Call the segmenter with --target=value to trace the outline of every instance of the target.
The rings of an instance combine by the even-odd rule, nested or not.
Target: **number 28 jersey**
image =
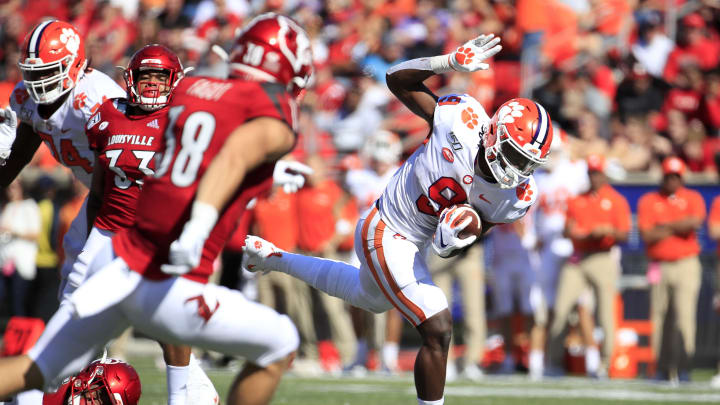
[[[205,171],[235,129],[248,121],[258,117],[269,117],[282,120],[294,129],[295,102],[280,84],[255,82],[236,79],[224,80],[202,77],[187,77],[182,79],[174,91],[173,98],[168,109],[168,123],[164,133],[165,147],[158,157],[155,176],[146,176],[137,206],[134,226],[119,232],[113,239],[113,247],[116,254],[124,259],[130,268],[149,279],[163,279],[169,277],[160,271],[160,266],[168,262],[169,245],[179,237],[185,223],[190,217],[191,209],[199,183]],[[207,239],[202,252],[200,265],[183,277],[205,283],[213,271],[213,263],[218,254],[235,229],[250,200],[269,191],[272,186],[272,174],[276,162],[267,162],[246,173],[242,183],[225,207],[220,211],[218,221]]]
[[[156,111],[138,115],[127,115],[128,105],[126,99],[112,99],[103,103],[95,114],[90,117],[86,126],[87,137],[91,148],[96,151],[100,165],[104,168],[103,200],[94,225],[101,229],[116,232],[133,224],[136,205],[145,177],[152,174],[155,167],[154,155],[163,145],[163,133],[167,119],[167,107]]]
[[[398,169],[378,201],[378,209],[382,218],[390,228],[416,243],[425,243],[434,233],[442,210],[455,204],[470,203],[485,221],[493,223],[509,223],[523,217],[536,199],[537,189],[532,175],[514,189],[503,189],[475,174],[475,159],[479,150],[483,132],[489,128],[490,118],[476,99],[466,94],[444,96],[439,99],[434,113],[432,133],[426,142]]]

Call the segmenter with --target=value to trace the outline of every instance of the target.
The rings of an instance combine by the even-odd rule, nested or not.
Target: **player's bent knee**
[[[417,328],[423,340],[423,345],[439,348],[446,350],[449,348],[452,332],[452,317],[448,309],[446,309],[436,314],[418,326]]]
[[[276,332],[276,337],[269,346],[267,351],[261,356],[253,362],[263,368],[267,367],[271,364],[282,361],[290,356],[294,356],[294,352],[299,348],[300,338],[297,329],[288,316],[282,315],[279,321],[274,328]]]

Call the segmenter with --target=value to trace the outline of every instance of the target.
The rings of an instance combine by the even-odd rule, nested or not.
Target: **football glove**
[[[474,39],[467,42],[461,46],[455,51],[450,54],[449,59],[451,67],[455,70],[461,72],[474,72],[480,70],[486,70],[490,68],[489,64],[482,62],[498,53],[503,47],[499,45],[500,39],[492,34],[487,35],[481,35]]]
[[[462,231],[472,222],[472,218],[468,217],[459,223],[455,223],[457,216],[463,212],[457,207],[449,207],[444,209],[440,216],[433,240],[432,245],[434,251],[441,257],[446,258],[451,256],[456,250],[464,248],[472,244],[478,238],[475,235],[462,239],[457,235]]]
[[[304,175],[309,175],[313,173],[313,170],[309,167],[297,161],[280,160],[276,162],[273,174],[273,184],[276,186],[282,186],[286,194],[294,193],[304,186],[305,180]]]
[[[217,220],[218,214],[217,210],[212,206],[202,202],[196,201],[193,205],[191,218],[185,223],[181,235],[170,246],[168,254],[169,263],[161,265],[161,271],[169,275],[180,276],[186,274],[199,265],[204,245]]]
[[[12,146],[15,140],[18,123],[16,114],[9,106],[4,109],[0,110],[0,166],[5,165],[6,160],[9,158]]]

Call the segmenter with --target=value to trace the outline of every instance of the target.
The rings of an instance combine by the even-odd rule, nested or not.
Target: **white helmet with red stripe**
[[[485,158],[494,178],[502,188],[515,188],[525,179],[530,176],[537,167],[546,163],[552,142],[553,134],[552,124],[548,113],[540,104],[525,98],[514,98],[502,104],[492,117],[490,128],[483,141],[485,149]]]
[[[37,104],[50,104],[73,89],[87,64],[85,53],[84,40],[76,28],[71,24],[57,20],[49,20],[39,23],[26,37],[23,45],[21,59],[18,64],[23,76],[23,80],[30,96]]]

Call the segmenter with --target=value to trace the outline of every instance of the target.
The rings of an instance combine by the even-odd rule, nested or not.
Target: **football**
[[[455,223],[460,223],[470,216],[471,221],[458,235],[462,240],[473,235],[477,236],[479,238],[482,234],[482,224],[480,216],[477,212],[471,205],[467,204],[460,204],[456,207],[461,210],[456,219],[455,218]]]

